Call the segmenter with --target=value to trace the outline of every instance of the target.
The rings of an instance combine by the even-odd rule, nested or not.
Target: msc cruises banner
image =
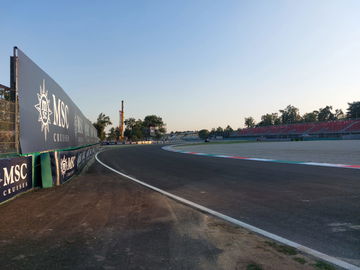
[[[81,146],[83,145],[97,143],[98,141],[96,130],[90,121],[86,118],[61,87],[48,75],[18,48],[18,63],[17,67],[18,79],[18,87],[20,118],[20,143],[22,153],[27,153]]]
[[[19,194],[32,188],[32,157],[15,157],[17,158],[5,159],[0,159],[0,203],[5,201]]]
[[[92,146],[84,148],[78,150],[53,152],[50,153],[51,165],[53,180],[53,185],[60,185],[64,183],[70,179],[74,175],[80,171],[85,165],[90,158],[94,156],[98,149],[98,146]]]

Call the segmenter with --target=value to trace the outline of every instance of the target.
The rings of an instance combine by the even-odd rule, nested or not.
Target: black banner
[[[32,188],[32,157],[15,157],[17,158],[5,159],[0,159],[0,203],[5,201],[13,197],[18,194],[28,190]]]
[[[98,148],[97,144],[96,146],[92,146],[84,148],[78,150],[54,152],[50,153],[52,171],[53,181],[54,186],[62,184],[67,181],[84,167],[89,159],[94,156]]]
[[[77,160],[77,168],[80,169],[84,166],[91,157],[93,157],[98,150],[98,145],[94,146],[93,146],[77,150],[78,157]]]
[[[68,180],[77,172],[78,168],[77,166],[78,162],[78,152],[76,151],[63,151],[65,152],[60,152],[58,153],[59,157],[59,161],[58,159],[59,164],[60,180],[60,184],[62,184]]]
[[[86,118],[61,87],[55,81],[20,50],[17,50],[18,57],[17,72],[18,74],[17,85],[19,97],[20,121],[20,143],[22,153],[29,153],[73,147],[96,143],[98,142],[97,133],[91,122]]]

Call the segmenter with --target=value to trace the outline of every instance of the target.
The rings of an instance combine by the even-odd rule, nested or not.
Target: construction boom
[[[124,102],[122,99],[121,104],[121,110],[119,111],[120,115],[119,131],[120,133],[119,137],[120,141],[124,141]]]

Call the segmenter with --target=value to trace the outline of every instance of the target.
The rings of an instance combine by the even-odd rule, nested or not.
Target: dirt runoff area
[[[186,269],[287,269],[334,269],[322,267],[320,263],[289,248],[279,245],[245,230],[185,206],[123,178],[94,162],[86,172],[60,187],[38,190],[28,193],[0,206],[0,269]]]

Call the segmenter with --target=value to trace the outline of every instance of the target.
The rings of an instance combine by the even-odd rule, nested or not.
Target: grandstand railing
[[[336,135],[347,134],[360,134],[360,119],[347,119],[345,120],[340,120],[323,122],[309,123],[301,123],[281,125],[250,128],[246,128],[238,131],[232,134],[232,137],[237,136],[286,136],[313,135],[332,134]]]

